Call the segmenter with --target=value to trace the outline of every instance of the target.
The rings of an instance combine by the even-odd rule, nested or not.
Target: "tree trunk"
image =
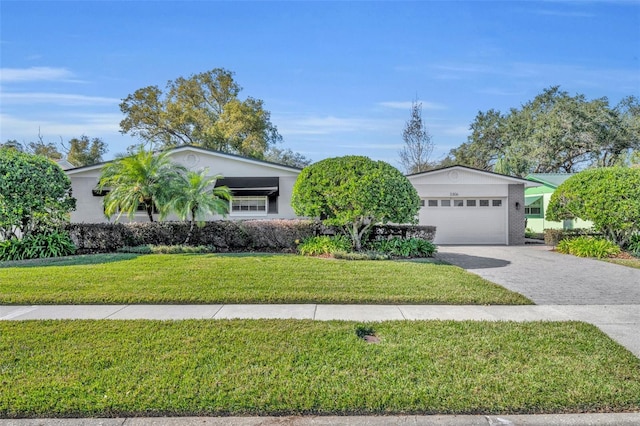
[[[186,238],[183,244],[186,245],[188,244],[192,236],[193,231],[195,223],[195,213],[192,209],[191,216],[190,227]]]
[[[195,223],[194,219],[193,221],[192,219],[190,222],[190,227],[186,238],[183,244],[186,245],[188,244],[192,236],[193,231]]]

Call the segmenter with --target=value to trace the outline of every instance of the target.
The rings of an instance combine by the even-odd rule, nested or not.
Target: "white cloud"
[[[85,134],[94,137],[101,137],[108,141],[108,135],[113,136],[119,134],[119,123],[122,118],[121,114],[83,114],[69,115],[65,114],[63,118],[48,116],[36,119],[32,118],[21,118],[5,114],[0,114],[0,140],[16,139],[20,141],[27,141],[36,140],[39,131],[46,140],[53,140],[61,137],[67,139]]]
[[[381,120],[357,118],[343,118],[332,116],[280,117],[274,114],[274,122],[278,123],[278,129],[281,134],[285,136],[294,135],[325,135],[349,132],[363,132],[374,131],[386,126],[385,120]]]
[[[0,98],[4,104],[33,104],[37,103],[44,104],[52,104],[69,106],[86,105],[116,105],[120,103],[121,99],[70,94],[34,92],[30,93],[20,93],[0,92]]]
[[[70,80],[74,75],[73,73],[65,68],[41,67],[32,67],[30,68],[0,68],[0,82],[14,82],[37,81],[45,81]]]

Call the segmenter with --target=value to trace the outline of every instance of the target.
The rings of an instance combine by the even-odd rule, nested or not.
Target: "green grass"
[[[608,258],[603,260],[606,260],[604,261],[621,265],[638,269],[640,269],[640,258],[630,258],[626,259],[618,258]]]
[[[74,304],[251,303],[339,303],[384,304],[532,304],[526,298],[456,267],[431,261],[413,262],[389,261],[352,261],[314,258],[292,255],[241,254],[235,255],[205,254],[151,255],[118,254],[83,256],[45,261],[14,263],[0,270],[0,304]]]
[[[593,326],[575,322],[554,323],[468,322],[402,322],[366,323],[380,339],[380,344],[367,343],[357,335],[364,325],[352,322],[323,322],[286,320],[178,321],[42,321],[0,322],[0,418],[27,417],[80,417],[222,415],[469,413],[543,413],[632,411],[640,409],[640,361]]]

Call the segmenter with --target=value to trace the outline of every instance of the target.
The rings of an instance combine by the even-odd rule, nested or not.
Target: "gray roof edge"
[[[210,155],[214,155],[220,157],[225,157],[250,163],[259,164],[298,173],[303,169],[297,167],[289,166],[277,163],[242,156],[234,154],[225,153],[220,151],[213,150],[192,145],[181,145],[181,146],[170,148],[163,150],[156,150],[153,152],[160,152],[164,151],[177,152],[188,150],[200,151]],[[106,161],[86,166],[77,167],[65,170],[65,172],[73,174],[81,172],[88,171],[103,167],[104,165],[117,160],[116,158],[112,160]]]
[[[502,174],[491,171],[460,165],[451,165],[453,166],[448,166],[417,173],[411,174],[405,176],[410,179],[418,176],[453,169],[461,169],[466,170],[477,173],[484,174],[501,178],[511,181],[524,184],[526,188],[527,187],[535,187],[540,186],[540,184],[530,180],[524,178]]]

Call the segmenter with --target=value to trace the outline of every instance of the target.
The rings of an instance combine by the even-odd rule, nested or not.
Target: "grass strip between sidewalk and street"
[[[208,304],[278,303],[387,304],[523,305],[533,303],[525,297],[481,278],[458,267],[430,260],[414,261],[352,261],[277,254],[253,254],[167,254],[151,255],[117,254],[96,255],[11,263],[0,267],[0,304],[180,304],[185,303]]]
[[[640,407],[640,361],[592,325],[576,322],[472,322],[436,321],[361,323],[338,321],[323,322],[302,320],[136,321],[47,321],[0,322],[0,417],[113,417],[138,416],[347,414],[454,413],[492,414],[638,411]],[[374,333],[379,342],[373,344],[358,336]]]

